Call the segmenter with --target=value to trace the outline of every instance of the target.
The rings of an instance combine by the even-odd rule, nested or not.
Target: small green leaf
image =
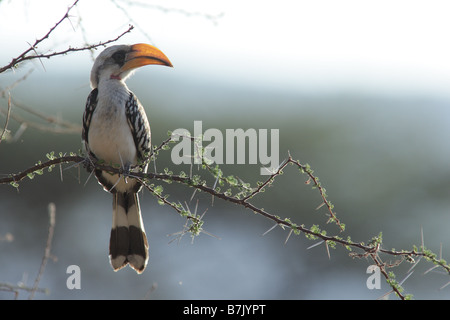
[[[10,185],[17,189],[18,189],[19,185],[19,183],[14,181],[10,182]]]
[[[55,158],[54,151],[52,151],[48,153],[47,152],[46,157],[50,160],[54,160]]]
[[[154,193],[158,195],[162,195],[161,194],[163,191],[164,190],[162,186],[159,185],[154,188]]]

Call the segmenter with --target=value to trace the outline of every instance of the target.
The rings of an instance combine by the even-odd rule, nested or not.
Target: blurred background
[[[342,237],[366,242],[383,231],[383,247],[409,250],[421,244],[421,229],[426,247],[450,260],[450,178],[448,137],[450,133],[450,43],[448,38],[450,4],[446,1],[277,1],[187,1],[81,0],[55,32],[36,49],[44,53],[113,39],[133,24],[136,28],[119,43],[147,42],[157,46],[173,61],[174,69],[156,66],[141,68],[127,83],[145,106],[152,128],[152,143],[157,144],[167,138],[167,131],[183,127],[193,132],[194,120],[203,120],[203,129],[280,129],[280,160],[289,155],[311,165],[322,182],[339,218],[348,226]],[[178,200],[201,213],[206,211],[204,229],[216,237],[202,234],[191,241],[189,235],[173,242],[185,222],[173,209],[159,205],[150,192],[141,192],[141,208],[150,246],[150,261],[142,276],[127,268],[115,273],[109,265],[108,250],[112,208],[111,197],[83,170],[66,164],[61,174],[59,169],[20,183],[18,190],[8,185],[0,185],[0,283],[32,286],[39,270],[47,238],[49,202],[56,205],[56,224],[51,258],[38,286],[49,290],[49,294],[37,293],[36,299],[377,299],[390,290],[383,280],[379,291],[366,288],[368,260],[352,259],[343,247],[331,251],[330,259],[323,244],[307,249],[316,242],[294,235],[284,244],[288,232],[278,228],[262,236],[274,223],[251,212],[200,193],[191,198],[193,190],[176,185],[164,186],[172,201]],[[45,158],[46,152],[76,152],[81,148],[80,133],[54,133],[59,125],[50,125],[18,105],[80,126],[86,98],[90,91],[89,74],[96,52],[87,51],[21,64],[18,69],[0,74],[0,128],[5,125],[8,91],[15,102],[11,113],[24,119],[20,121],[9,119],[10,140],[0,143],[0,174],[16,173]],[[0,66],[6,65],[59,21],[73,1],[1,1],[0,6]],[[288,168],[269,190],[255,199],[255,203],[271,212],[308,227],[316,223],[333,235],[340,233],[335,225],[326,225],[326,209],[315,210],[321,199],[295,168]],[[422,260],[402,286],[417,299],[450,299],[450,286],[442,288],[450,279],[437,269],[426,273],[432,266]],[[247,181],[261,180],[258,165],[224,165],[222,169]],[[66,286],[68,265],[78,265],[81,270],[81,290],[69,290]],[[186,169],[173,165],[167,152],[156,163],[158,170],[168,167],[175,172]],[[394,271],[401,282],[411,265],[404,262]],[[15,294],[0,291],[0,299],[13,299]],[[27,293],[21,290],[18,299],[28,299]],[[50,132],[35,127],[43,124]],[[382,255],[390,263],[394,259]]]

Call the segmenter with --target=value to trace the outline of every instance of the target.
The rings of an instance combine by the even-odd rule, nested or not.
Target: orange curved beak
[[[140,43],[131,46],[131,52],[128,53],[126,57],[125,64],[122,66],[121,71],[125,71],[137,68],[146,65],[163,65],[173,67],[172,63],[170,61],[164,53],[157,48],[148,44]]]

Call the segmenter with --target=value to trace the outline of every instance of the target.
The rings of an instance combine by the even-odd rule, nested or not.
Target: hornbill
[[[92,89],[88,97],[83,117],[82,139],[85,150],[92,161],[121,166],[124,174],[114,174],[97,169],[93,169],[96,177],[105,190],[113,194],[113,217],[109,249],[110,261],[115,272],[128,264],[138,273],[143,273],[148,260],[148,244],[143,223],[139,204],[138,193],[142,186],[138,180],[132,177],[132,173],[140,171],[146,172],[149,161],[148,157],[151,150],[151,135],[149,123],[144,109],[135,95],[126,86],[125,81],[133,72],[136,68],[146,65],[162,65],[172,67],[171,62],[160,50],[153,46],[146,44],[136,44],[132,45],[117,45],[106,48],[95,60],[90,77]]]

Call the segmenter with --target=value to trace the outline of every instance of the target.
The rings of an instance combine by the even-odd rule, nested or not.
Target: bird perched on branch
[[[110,240],[110,261],[115,272],[128,264],[138,273],[142,273],[146,266],[148,259],[148,245],[143,223],[137,194],[141,187],[141,183],[132,177],[132,172],[142,171],[146,172],[148,163],[148,156],[151,150],[151,136],[149,123],[144,108],[136,97],[126,86],[125,81],[136,68],[146,65],[162,65],[172,67],[171,61],[157,48],[147,44],[137,44],[133,45],[117,45],[106,48],[96,59],[91,72],[90,79],[92,90],[88,97],[83,117],[83,127],[82,136],[83,144],[90,158],[94,161],[104,161],[105,164],[120,165],[125,175],[113,174],[94,168],[95,175],[105,190],[113,194],[113,219]]]

